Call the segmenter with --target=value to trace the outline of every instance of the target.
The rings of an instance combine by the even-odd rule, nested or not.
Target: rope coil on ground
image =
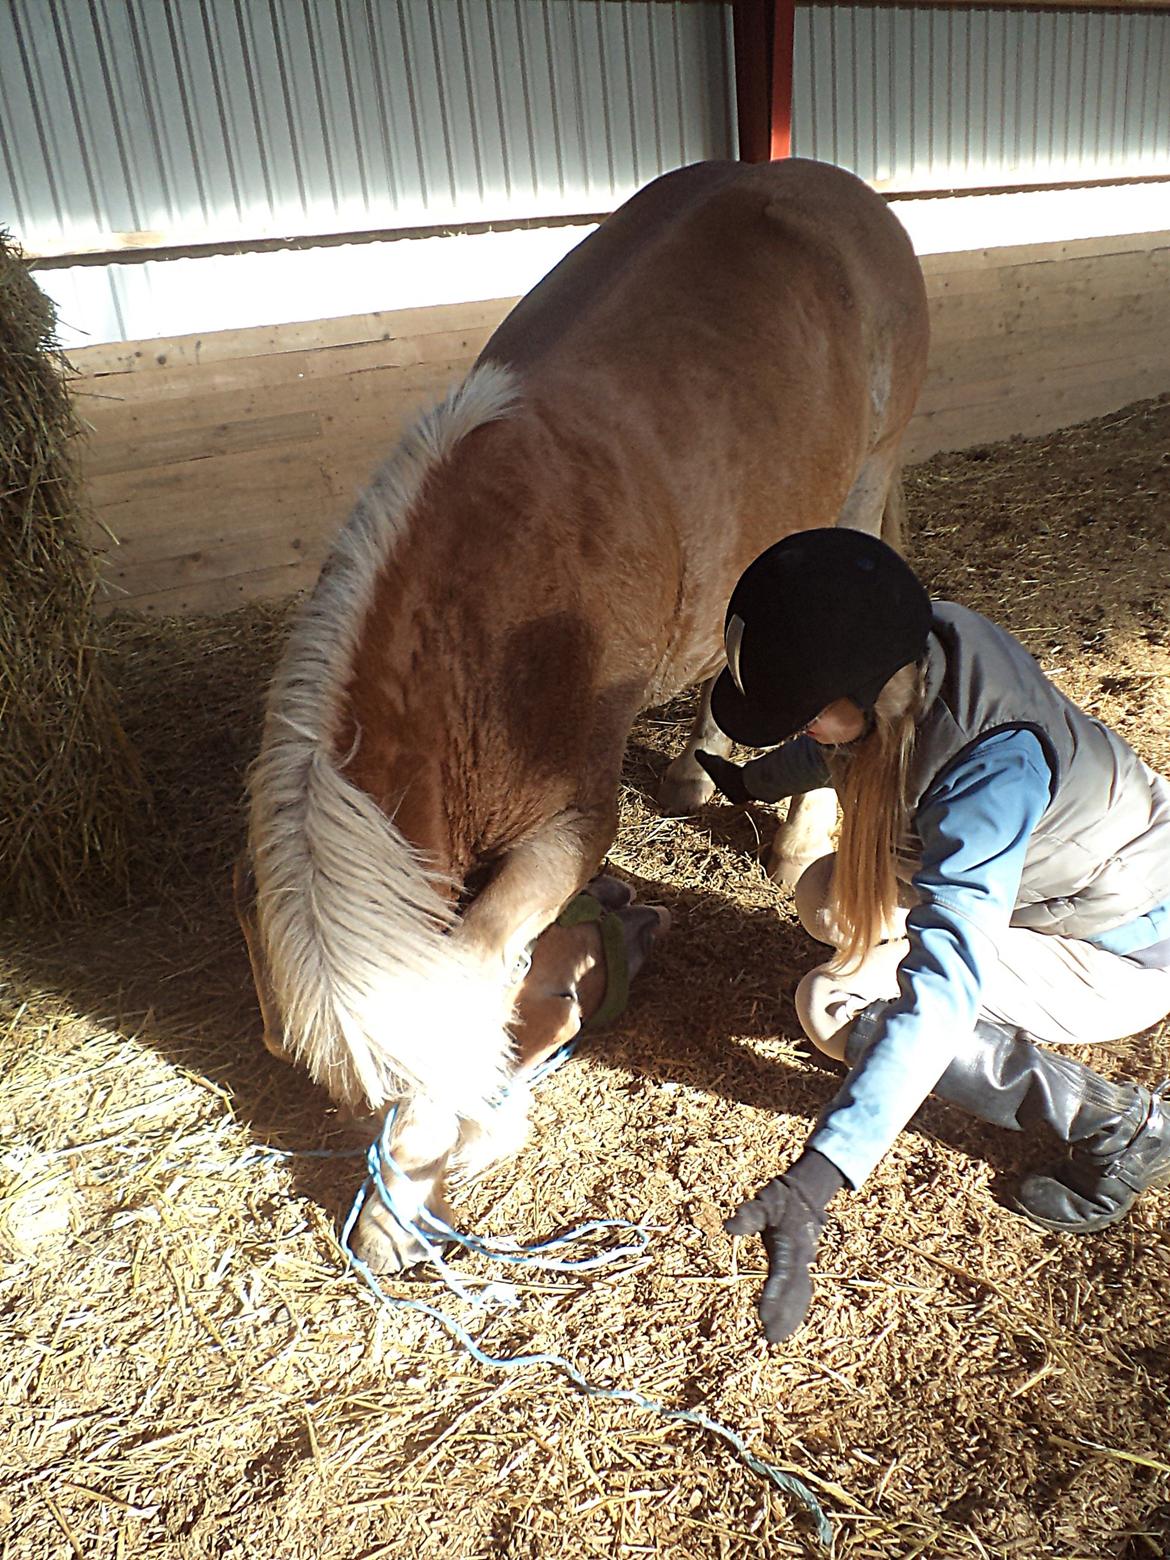
[[[690,1424],[714,1434],[730,1446],[750,1470],[799,1502],[812,1518],[818,1540],[827,1547],[832,1541],[832,1528],[818,1500],[802,1480],[753,1454],[738,1433],[696,1409],[671,1408],[634,1390],[602,1387],[592,1383],[565,1357],[545,1352],[496,1357],[481,1349],[467,1329],[451,1315],[424,1301],[387,1294],[368,1265],[351,1250],[350,1237],[368,1197],[376,1193],[399,1226],[422,1245],[431,1264],[451,1292],[481,1311],[500,1294],[472,1295],[444,1259],[432,1236],[494,1261],[563,1272],[583,1272],[613,1267],[629,1258],[623,1271],[628,1273],[650,1261],[645,1254],[653,1227],[621,1220],[594,1220],[562,1235],[528,1244],[510,1239],[463,1235],[428,1210],[412,1220],[396,1208],[392,1180],[404,1178],[387,1147],[396,1112],[392,1107],[381,1132],[367,1151],[367,1178],[358,1191],[340,1235],[348,1261],[383,1305],[417,1311],[440,1324],[478,1363],[495,1370],[516,1370],[548,1364],[589,1397],[629,1403],[670,1421]],[[637,1242],[574,1260],[547,1255],[614,1228],[635,1232]],[[559,1052],[550,1065],[556,1065],[565,1058]],[[391,1171],[389,1183],[383,1166]]]

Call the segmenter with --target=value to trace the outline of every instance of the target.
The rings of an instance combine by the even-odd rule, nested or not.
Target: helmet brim
[[[721,731],[736,743],[747,747],[766,748],[775,747],[795,735],[817,715],[822,707],[821,702],[810,708],[806,697],[800,703],[795,696],[782,707],[774,707],[763,712],[739,691],[729,671],[726,667],[716,679],[711,696],[711,715]]]

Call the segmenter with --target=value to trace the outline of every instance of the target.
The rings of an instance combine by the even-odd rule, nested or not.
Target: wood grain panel
[[[86,458],[87,470],[92,477],[112,472],[152,468],[185,461],[212,460],[227,453],[256,451],[272,445],[299,445],[318,438],[322,430],[321,418],[313,411],[249,417],[211,423],[194,422],[178,428],[143,430],[130,439],[97,441]]]
[[[1039,400],[1046,391],[1082,386],[1091,391],[1098,382],[1117,378],[1119,367],[1126,365],[1136,375],[1145,367],[1165,373],[1170,361],[1170,318],[1132,330],[1121,326],[1127,321],[1072,333],[1067,341],[1053,339],[1052,334],[1026,330],[988,342],[936,343],[932,351],[931,369],[916,408],[919,415],[953,403],[972,406],[1027,387]]]
[[[286,495],[295,498],[316,484],[319,493],[326,493],[319,450],[307,448],[282,448],[226,454],[212,460],[183,461],[164,466],[96,475],[88,484],[90,501],[117,536],[164,532],[191,539],[208,534],[224,508],[240,516],[281,501]]]
[[[949,404],[917,414],[909,427],[905,449],[905,460],[909,465],[941,452],[965,449],[1011,437],[1044,434],[1117,410],[1136,401],[1163,394],[1170,387],[1165,364],[1127,370],[1123,375],[1045,389],[1039,393],[1031,386],[1016,387],[1004,386],[1002,395],[981,403]]]
[[[473,361],[499,320],[489,325],[410,337],[268,354],[252,358],[234,358],[137,372],[86,374],[75,384],[85,414],[91,418],[134,405],[155,406],[161,401],[185,402],[191,399],[215,395],[239,395],[298,386],[387,367],[409,374],[434,363]]]
[[[152,613],[214,612],[312,585],[331,538],[407,423],[462,378],[513,300],[358,316],[168,341],[87,348],[74,354],[78,407],[93,429],[82,461],[97,517],[122,545],[94,532],[106,556],[107,600]],[[929,256],[923,261],[931,307],[932,343],[929,375],[908,435],[907,460],[1068,425],[1170,389],[1170,233],[1147,234]]]
[[[180,616],[224,613],[244,606],[253,601],[279,599],[311,587],[319,574],[320,563],[318,559],[256,569],[217,579],[178,583],[166,589],[146,591],[121,605],[151,616]]]
[[[111,373],[151,373],[160,368],[201,366],[237,359],[262,358],[340,346],[407,339],[416,340],[438,333],[473,329],[485,325],[493,329],[515,300],[500,299],[331,318],[273,326],[254,327],[141,342],[109,343],[71,350],[67,356],[77,371],[89,378]]]

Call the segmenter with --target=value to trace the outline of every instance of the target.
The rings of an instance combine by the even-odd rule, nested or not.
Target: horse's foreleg
[[[667,768],[659,788],[658,801],[663,811],[672,815],[686,815],[698,811],[714,794],[715,786],[693,755],[700,749],[726,757],[731,753],[732,744],[716,725],[711,714],[711,693],[716,679],[712,678],[702,683],[697,714],[685,749]]]
[[[594,809],[565,811],[530,838],[505,853],[490,880],[464,913],[455,936],[461,949],[486,966],[499,970],[502,979],[512,986],[524,977],[527,949],[596,871],[616,832],[616,798],[611,804]]]
[[[795,796],[790,800],[786,820],[776,831],[767,862],[767,872],[778,883],[793,889],[806,867],[832,850],[831,836],[837,815],[837,800],[835,790],[824,788]]]
[[[443,1191],[447,1163],[459,1135],[460,1121],[451,1106],[418,1094],[399,1103],[388,1142],[389,1158],[383,1155],[381,1169],[389,1200],[384,1199],[378,1186],[371,1188],[350,1238],[350,1246],[355,1255],[377,1273],[398,1272],[426,1258],[426,1247],[409,1228],[426,1208],[450,1222]],[[441,1237],[435,1237],[431,1244],[443,1245]]]
[[[522,1141],[526,1126],[526,1090],[471,1094],[457,1066],[421,1092],[399,1103],[388,1147],[394,1163],[382,1162],[392,1207],[374,1190],[366,1200],[350,1240],[353,1251],[375,1271],[396,1271],[422,1260],[427,1250],[409,1227],[428,1209],[450,1222],[444,1198],[445,1174],[457,1150],[461,1168],[488,1164]],[[614,832],[616,807],[603,817],[577,812],[562,816],[504,856],[488,884],[467,908],[451,936],[461,959],[476,965],[498,992],[505,1019],[524,974],[527,948],[592,875]],[[491,1042],[498,1046],[498,1068],[483,1069],[503,1084],[514,1064],[512,1036],[503,1021]]]
[[[590,809],[571,811],[556,818],[539,833],[507,853],[487,885],[466,910],[455,935],[464,950],[485,967],[495,970],[515,1004],[529,967],[529,948],[595,873],[616,832],[616,795],[612,802]],[[477,1170],[518,1149],[527,1131],[527,1088],[514,1078],[506,1100],[485,1101],[483,1110],[464,1114],[458,1158],[461,1168]],[[516,1064],[510,1036],[505,1036],[511,1066]],[[567,1030],[561,1040],[573,1037]]]

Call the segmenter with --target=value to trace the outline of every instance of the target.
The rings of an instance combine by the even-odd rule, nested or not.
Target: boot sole
[[[1010,1207],[1034,1227],[1055,1233],[1078,1234],[1094,1233],[1122,1222],[1133,1210],[1138,1200],[1149,1192],[1161,1189],[1170,1184],[1170,1170],[1148,1183],[1129,1206],[1111,1214],[1104,1214],[1080,1223],[1070,1223],[1047,1220],[1028,1209],[1018,1200],[1012,1199]]]
[[[1133,1209],[1140,1198],[1150,1192],[1170,1186],[1170,1160],[1165,1160],[1144,1172],[1144,1183],[1139,1190],[1129,1184],[1128,1188],[1133,1194],[1129,1202],[1112,1213],[1106,1213],[1075,1223],[1047,1219],[1028,1208],[1018,1195],[1012,1197],[1007,1205],[1033,1226],[1053,1233],[1072,1234],[1091,1234],[1123,1221]],[[1080,1195],[1076,1187],[1068,1187],[1058,1175],[1042,1176],[1037,1178],[1042,1181],[1055,1182]],[[1151,1109],[1163,1099],[1164,1086],[1152,1098]]]
[[[1132,1207],[1128,1209],[1075,1224],[1047,1220],[1034,1214],[1019,1203],[1012,1201],[1011,1209],[1035,1228],[1059,1234],[1079,1235],[1094,1233],[1122,1222],[1132,1211]]]

